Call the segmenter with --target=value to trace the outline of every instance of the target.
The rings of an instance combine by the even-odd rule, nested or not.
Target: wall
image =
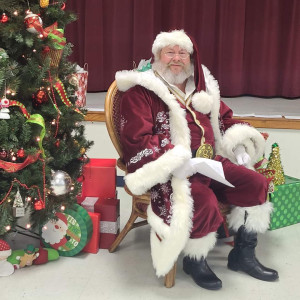
[[[259,131],[269,133],[269,138],[266,144],[266,158],[268,158],[270,153],[272,144],[276,142],[279,144],[281,156],[281,159],[285,174],[294,177],[300,178],[300,157],[299,153],[300,147],[300,130],[271,129],[265,129],[263,128]],[[110,139],[104,122],[85,122],[86,128],[86,135],[89,140],[93,140],[95,143],[93,147],[88,151],[87,155],[91,158],[118,158],[118,155],[112,144]],[[123,173],[118,169],[118,175],[123,175]]]

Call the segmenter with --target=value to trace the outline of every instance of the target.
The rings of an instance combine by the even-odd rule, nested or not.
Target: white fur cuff
[[[136,195],[140,195],[148,191],[152,187],[159,183],[165,183],[170,179],[172,171],[184,164],[185,161],[191,158],[191,152],[179,144],[172,149],[163,154],[161,157],[144,165],[133,173],[127,174],[124,178],[126,184],[132,193]]]
[[[209,251],[213,249],[217,240],[216,236],[216,232],[212,232],[210,233],[204,237],[196,239],[189,239],[183,251],[184,255],[189,257],[193,259],[193,258],[199,261],[202,257],[206,258],[208,254]]]
[[[232,150],[238,145],[244,145],[247,152],[251,159],[251,165],[254,165],[261,156],[263,155],[265,147],[265,141],[263,137],[260,132],[256,129],[246,124],[236,124],[231,127],[227,129],[223,137],[222,144],[222,148],[218,149],[218,154],[220,154],[224,157],[229,158],[232,162],[237,163],[236,158]]]
[[[234,231],[238,231],[240,226],[245,225],[247,231],[252,232],[264,233],[269,227],[270,220],[270,216],[273,210],[273,204],[268,201],[263,204],[251,207],[234,207],[231,212],[227,217],[229,227],[233,229]],[[246,210],[248,214],[247,216],[246,223],[244,223],[245,215]]]

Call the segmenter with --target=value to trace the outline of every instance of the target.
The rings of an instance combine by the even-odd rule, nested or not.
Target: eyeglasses
[[[182,59],[187,59],[189,57],[189,53],[185,51],[184,51],[177,53],[176,53],[172,51],[168,51],[164,53],[165,57],[166,55],[167,57],[172,59],[177,55]]]

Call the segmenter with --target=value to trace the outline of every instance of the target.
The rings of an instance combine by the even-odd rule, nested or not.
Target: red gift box
[[[93,225],[93,232],[92,236],[90,240],[87,244],[83,249],[82,251],[85,252],[97,254],[99,249],[99,245],[100,235],[99,227],[101,216],[99,213],[89,212],[87,213],[90,215]]]
[[[83,198],[88,197],[111,198],[115,198],[116,194],[116,159],[96,159],[92,158],[88,163],[84,165],[83,170],[82,194],[81,197]]]
[[[120,229],[120,203],[119,199],[103,199],[96,203],[95,207],[96,207],[97,211],[101,212],[103,218],[100,224],[100,249],[109,249],[119,233]]]
[[[82,206],[89,212],[96,212],[101,214],[101,220],[99,224],[100,240],[100,249],[109,249],[111,245],[114,241],[119,233],[120,227],[120,200],[113,198],[108,198],[104,199],[96,197],[90,197],[82,198],[78,197],[78,202]]]

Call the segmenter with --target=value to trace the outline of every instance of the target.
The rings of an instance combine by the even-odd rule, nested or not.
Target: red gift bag
[[[88,81],[88,66],[86,62],[84,65],[84,68],[80,68],[78,65],[77,71],[75,74],[75,75],[78,80],[78,88],[75,92],[75,96],[77,97],[76,104],[77,107],[84,107],[86,104],[87,85]]]

